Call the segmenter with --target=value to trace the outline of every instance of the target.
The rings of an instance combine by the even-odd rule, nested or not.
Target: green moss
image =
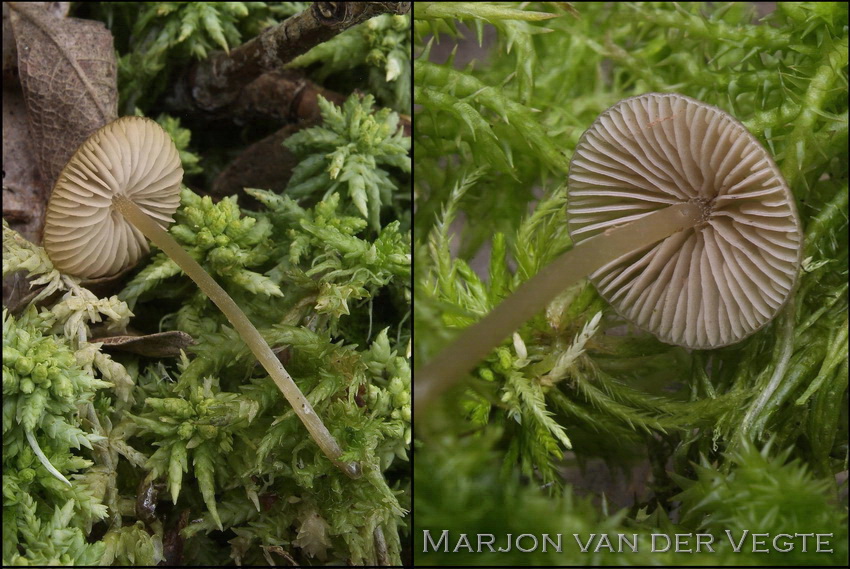
[[[21,316],[4,315],[4,564],[67,565],[156,565],[169,555],[182,564],[204,565],[285,563],[376,564],[380,558],[400,565],[408,531],[406,516],[410,508],[411,378],[409,359],[411,335],[409,144],[395,111],[374,107],[375,95],[357,93],[341,108],[322,103],[324,121],[292,138],[291,145],[304,159],[295,172],[324,182],[298,191],[297,199],[258,188],[250,191],[262,204],[258,211],[242,210],[235,195],[215,201],[184,188],[170,233],[230,294],[260,330],[345,451],[344,460],[361,464],[363,477],[352,481],[324,456],[274,384],[216,308],[167,257],[156,251],[129,277],[119,297],[99,298],[73,278],[56,271],[42,248],[27,242],[4,222],[3,275],[23,270],[43,289]],[[121,4],[77,8],[97,12],[110,21],[121,54],[119,88],[126,108],[154,109],[171,72],[214,49],[231,47],[279,17],[307,8],[301,3],[155,4],[140,7]],[[113,333],[183,331],[195,342],[180,358],[123,353],[111,356],[89,338],[106,333],[92,326],[101,323]],[[158,119],[176,141],[186,173],[199,173],[200,157],[188,151],[193,133],[165,114]],[[392,50],[370,54],[369,63],[389,73],[398,54]],[[409,32],[409,19],[392,20],[384,35],[400,40]],[[203,155],[206,172],[221,168],[212,151]],[[409,81],[409,68],[402,68],[386,81]]]
[[[694,476],[692,464],[707,456],[730,493],[757,471],[766,484],[748,487],[752,499],[735,502],[735,513],[713,498],[679,521],[675,531],[697,532],[706,518],[756,520],[761,502],[782,504],[773,527],[804,527],[804,501],[784,500],[781,488],[786,475],[812,485],[807,500],[821,503],[825,522],[846,536],[846,518],[835,505],[834,475],[846,467],[847,343],[847,7],[839,4],[788,3],[761,19],[749,4],[581,3],[572,13],[550,4],[515,5],[418,2],[414,8],[415,196],[416,361],[425,363],[453,338],[453,330],[470,325],[572,244],[566,232],[564,180],[570,157],[579,137],[599,113],[623,98],[653,91],[681,93],[720,107],[742,121],[770,151],[792,188],[805,229],[804,267],[796,297],[776,322],[740,344],[716,350],[693,352],[663,344],[625,324],[588,285],[570,288],[482,362],[467,380],[419,419],[423,434],[416,461],[426,469],[417,478],[417,540],[422,529],[453,528],[471,535],[483,531],[600,531],[621,526],[671,530],[679,493]],[[533,511],[544,496],[554,512],[575,502],[561,475],[564,454],[569,462],[604,458],[612,469],[629,470],[637,459],[657,463],[654,501],[614,514],[576,507],[581,520],[546,525]],[[618,559],[617,563],[753,563],[755,558],[697,557],[675,559],[659,555]],[[462,22],[480,43],[495,38],[487,55],[462,67],[456,63],[464,50]],[[510,558],[513,564],[588,564],[590,557],[539,554]],[[486,472],[460,455],[468,440],[489,440]],[[793,554],[798,563],[845,564],[847,551],[838,547],[832,555]],[[513,525],[497,524],[489,503],[512,505]],[[506,563],[507,556],[469,555],[462,560],[479,564]],[[461,562],[461,557],[416,555],[421,563]],[[442,461],[453,466],[436,482],[424,477]],[[775,551],[759,562],[784,565],[791,558]],[[768,440],[783,453],[776,459],[758,453]],[[779,387],[761,402],[758,398],[772,380]],[[598,329],[587,336],[588,324],[602,310]],[[745,521],[730,521],[729,529],[745,527]],[[489,257],[489,267],[481,270],[479,259]]]

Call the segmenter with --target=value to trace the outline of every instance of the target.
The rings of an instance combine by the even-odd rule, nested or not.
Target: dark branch
[[[410,11],[411,2],[314,2],[311,7],[275,26],[263,31],[260,35],[228,53],[217,52],[196,66],[190,78],[191,94],[195,104],[203,110],[212,111],[233,102],[244,86],[265,72],[275,70],[317,45],[330,39],[342,31],[383,13],[404,14]]]

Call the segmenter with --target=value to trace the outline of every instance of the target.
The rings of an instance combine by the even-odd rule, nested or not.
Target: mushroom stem
[[[221,310],[277,385],[324,454],[349,477],[356,478],[361,475],[360,464],[340,461],[342,450],[314,410],[311,404],[295,383],[256,328],[233,300],[201,266],[156,222],[125,196],[117,193],[113,198],[113,204],[118,211],[177,264]]]
[[[540,311],[562,291],[599,269],[623,256],[651,245],[679,231],[693,227],[703,219],[702,208],[695,202],[685,202],[669,206],[630,223],[610,229],[577,245],[560,256],[523,284],[512,294],[477,323],[465,329],[458,337],[427,364],[414,373],[414,406],[420,412],[441,393],[474,368],[485,356],[514,331]]]

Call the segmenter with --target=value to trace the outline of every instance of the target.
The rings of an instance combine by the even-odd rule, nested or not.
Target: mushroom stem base
[[[256,328],[233,300],[199,264],[156,222],[125,196],[118,194],[113,197],[113,204],[120,213],[177,264],[221,310],[274,381],[325,455],[348,476],[356,478],[362,475],[359,464],[340,461],[342,450],[316,413],[310,403],[300,390]]]
[[[626,254],[649,246],[679,231],[693,227],[703,220],[702,209],[699,204],[689,202],[672,205],[628,224],[612,228],[577,245],[556,259],[523,284],[510,296],[478,322],[466,329],[429,363],[414,372],[414,407],[419,413],[440,394],[473,369],[481,360],[510,334],[540,311],[562,291],[592,273]]]

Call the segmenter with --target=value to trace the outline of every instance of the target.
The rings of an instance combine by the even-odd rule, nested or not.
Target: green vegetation
[[[426,363],[462,328],[477,320],[571,244],[565,221],[565,178],[574,144],[599,113],[625,97],[653,91],[681,93],[720,107],[742,121],[775,158],[796,197],[805,232],[804,265],[797,294],[773,324],[739,344],[716,350],[688,352],[629,327],[624,335],[607,333],[626,324],[586,282],[568,290],[485,359],[464,383],[417,419],[415,538],[416,561],[429,564],[760,564],[846,565],[847,513],[840,501],[836,474],[847,468],[847,327],[848,233],[847,6],[839,3],[780,3],[776,11],[760,19],[747,3],[582,3],[569,11],[563,4],[455,3],[416,2],[414,9],[415,197],[415,358]],[[497,534],[610,533],[773,532],[816,532],[818,526],[834,533],[832,555],[800,552],[740,555],[726,549],[707,555],[649,554],[606,558],[580,553],[574,543],[561,553],[423,554],[422,530]],[[655,472],[637,503],[622,511],[577,499],[573,485],[564,483],[563,468],[602,458],[611,470],[626,472],[648,460]],[[490,54],[460,66],[464,39],[496,38]],[[489,270],[476,272],[475,259],[489,258]],[[789,488],[807,488],[790,497]]]
[[[4,222],[3,275],[25,270],[41,293],[19,314],[3,314],[3,373],[4,565],[154,565],[169,557],[183,565],[400,563],[409,534],[411,413],[411,262],[410,145],[397,112],[374,104],[404,105],[404,98],[385,98],[399,84],[410,85],[410,69],[389,46],[385,52],[347,60],[352,77],[357,66],[379,66],[384,72],[347,85],[347,91],[375,89],[373,94],[352,94],[341,108],[321,99],[321,121],[286,141],[300,161],[286,193],[246,189],[259,203],[257,210],[241,209],[237,195],[215,200],[184,187],[171,234],[222,285],[257,326],[344,449],[343,459],[360,463],[364,473],[357,481],[347,477],[321,453],[279,391],[211,301],[163,254],[156,251],[125,279],[118,295],[100,299],[84,282],[56,271],[43,249],[24,240]],[[92,9],[112,27],[120,57],[119,87],[123,112],[157,115],[172,72],[218,48],[232,48],[270,24],[306,7],[298,3],[162,3],[139,5],[103,3]],[[176,354],[169,356],[110,351],[93,338],[127,333],[128,325],[147,334],[180,330],[195,341],[181,353],[174,337],[164,340]],[[187,174],[222,170],[224,153],[206,153],[191,145],[199,136],[164,113],[158,120],[175,140]],[[410,37],[409,16],[346,31],[373,39],[385,30],[399,44]],[[311,62],[342,61],[343,42],[328,42]]]

